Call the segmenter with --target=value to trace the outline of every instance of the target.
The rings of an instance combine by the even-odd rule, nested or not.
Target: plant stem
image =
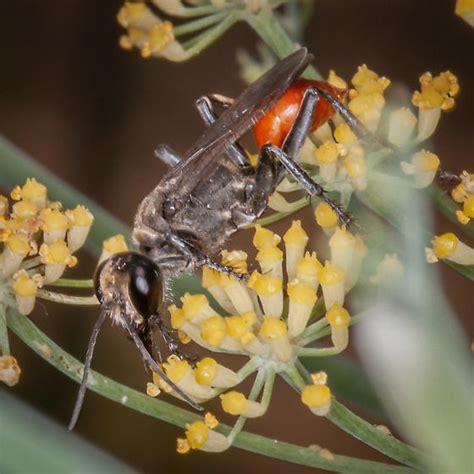
[[[262,368],[258,371],[248,398],[248,400],[254,401],[259,395],[262,390],[263,385],[265,381],[265,369]],[[227,438],[231,444],[233,444],[237,435],[241,432],[248,418],[242,415],[238,419],[234,425]]]
[[[247,22],[260,37],[274,52],[280,58],[284,58],[296,50],[297,46],[289,36],[275,16],[271,8],[267,7],[262,9],[261,13],[253,14],[249,12],[245,12],[243,19]],[[305,77],[312,79],[317,79],[321,81],[322,77],[316,69],[310,65],[306,71]]]
[[[319,454],[309,449],[288,443],[281,442],[255,434],[244,432],[240,432],[235,441],[234,446],[245,450],[294,463],[321,469],[338,472],[365,473],[393,473],[414,472],[408,468],[336,455],[333,460],[322,459]],[[177,407],[169,403],[149,397],[144,394],[116,382],[92,370],[87,387],[109,399],[142,413],[183,428],[185,424],[201,419],[197,414]],[[82,364],[58,346],[36,327],[29,319],[10,309],[7,315],[8,326],[20,339],[45,360],[69,377],[79,383],[81,379]],[[217,430],[227,435],[230,431],[230,427],[221,424]]]
[[[474,239],[474,219],[471,219],[470,222],[464,225],[459,222],[456,217],[456,211],[460,209],[459,204],[455,202],[452,198],[441,190],[439,186],[433,184],[430,188],[430,193],[436,204],[441,213],[445,215],[450,221],[459,226],[459,227],[465,234]]]
[[[61,278],[57,280],[44,286],[64,287],[71,288],[82,288],[89,289],[94,287],[93,279],[73,279]]]
[[[8,334],[6,316],[6,309],[4,304],[0,304],[0,355],[10,355],[10,350]]]
[[[100,305],[95,295],[89,296],[75,296],[62,294],[53,292],[46,290],[38,290],[37,297],[42,299],[51,301],[62,304],[77,305],[93,306]]]
[[[228,14],[224,12],[219,12],[193,21],[192,21],[173,27],[173,32],[175,37],[177,37],[190,33],[201,30],[218,22],[224,18]]]

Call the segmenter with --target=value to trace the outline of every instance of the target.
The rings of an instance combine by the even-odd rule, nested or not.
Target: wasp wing
[[[165,178],[179,184],[180,193],[187,194],[191,192],[196,184],[201,183],[206,180],[216,167],[217,161],[225,157],[226,148],[240,138],[283,94],[304,70],[312,59],[306,48],[302,48],[276,64],[243,92],[219,117],[202,135],[186,153],[182,161],[168,172]]]

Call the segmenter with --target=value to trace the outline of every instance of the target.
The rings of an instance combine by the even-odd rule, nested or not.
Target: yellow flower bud
[[[338,217],[334,210],[330,207],[328,203],[321,201],[316,207],[314,213],[317,224],[321,226],[324,229],[334,229],[338,224]]]
[[[218,365],[214,358],[207,357],[202,359],[196,363],[196,367],[194,372],[196,381],[201,384],[207,385],[211,385],[213,381],[217,374],[218,369]]]
[[[274,246],[278,245],[281,241],[281,237],[269,230],[257,224],[255,227],[255,234],[253,240],[253,245],[259,250],[265,246],[271,245]]]
[[[338,304],[334,304],[326,313],[326,318],[331,326],[338,327],[343,327],[347,328],[350,324],[351,318],[348,311],[344,308]]]
[[[226,326],[225,319],[220,316],[216,315],[206,320],[201,323],[201,337],[206,341],[213,347],[217,347],[221,344],[224,339],[226,335]]]
[[[448,258],[454,254],[456,250],[459,243],[459,239],[457,237],[454,233],[446,233],[435,237],[432,242],[434,254],[440,259],[444,259]]]
[[[8,355],[0,356],[0,381],[11,387],[17,384],[19,380],[21,374],[21,370],[17,361],[13,356]]]
[[[309,385],[304,388],[302,392],[301,397],[302,402],[310,408],[313,413],[319,416],[325,416],[329,412],[331,403],[331,392],[329,388],[325,385],[317,384]]]
[[[340,143],[346,145],[352,145],[358,142],[357,137],[347,123],[343,122],[337,126],[334,132],[334,138]]]

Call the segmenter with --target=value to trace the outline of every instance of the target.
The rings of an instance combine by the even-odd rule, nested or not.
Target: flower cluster
[[[16,186],[11,193],[12,204],[6,196],[0,196],[0,308],[3,315],[8,306],[14,307],[21,313],[27,315],[33,310],[36,297],[42,286],[53,283],[61,277],[67,267],[76,266],[77,258],[72,254],[83,246],[93,221],[93,215],[83,206],[78,206],[72,210],[63,210],[60,202],[52,202],[48,200],[46,187],[32,178],[28,178],[23,186]],[[17,362],[8,353],[1,357],[0,379],[10,385],[19,377],[20,372]]]
[[[127,32],[119,38],[120,47],[129,50],[136,47],[144,58],[155,57],[162,57],[172,61],[179,62],[184,61],[199,53],[217,39],[239,19],[239,12],[246,12],[250,14],[258,13],[262,7],[272,4],[278,5],[282,1],[256,0],[233,0],[227,1],[219,0],[189,1],[185,2],[181,0],[151,0],[151,2],[125,2],[118,12],[117,19],[119,23]],[[174,17],[180,20],[180,24],[174,26],[169,20],[163,21],[157,13],[162,13],[169,17]],[[177,37],[186,37],[185,41],[178,41]]]
[[[456,211],[457,220],[464,225],[468,224],[474,216],[474,174],[463,171],[459,178],[460,182],[451,192],[452,199],[463,207]]]
[[[245,418],[264,416],[269,403],[275,373],[288,378],[301,389],[301,399],[315,415],[324,416],[329,412],[331,405],[331,393],[324,373],[313,374],[312,384],[305,382],[299,368],[298,358],[308,356],[327,356],[341,353],[348,346],[351,317],[344,305],[346,295],[357,281],[366,250],[363,240],[343,227],[334,227],[329,238],[330,258],[324,264],[319,261],[316,252],[306,250],[309,238],[299,221],[294,221],[283,237],[257,225],[253,242],[258,252],[256,258],[261,270],[252,272],[246,283],[206,267],[203,269],[202,284],[219,305],[222,311],[214,310],[205,294],[185,294],[181,299],[182,306],[173,305],[169,308],[172,327],[180,333],[182,342],[193,341],[211,352],[241,355],[250,358],[249,362],[236,372],[220,364],[213,357],[205,357],[193,366],[186,361],[172,356],[162,366],[168,376],[181,390],[200,403],[220,395],[223,412]],[[204,421],[186,431],[187,441],[180,439],[178,447],[179,452],[186,452],[190,449],[216,450],[216,436],[220,440],[218,444],[224,450],[231,444],[241,426],[226,437],[216,433],[209,437],[210,427]],[[241,251],[222,251],[223,263],[240,273],[247,273],[247,254]],[[148,395],[155,396],[162,390],[173,393],[171,388],[155,374],[147,389]],[[251,394],[247,396],[233,388],[256,370],[257,374]],[[329,334],[333,345],[327,347],[305,347]],[[283,239],[285,253],[279,246]],[[263,388],[261,400],[256,400]]]

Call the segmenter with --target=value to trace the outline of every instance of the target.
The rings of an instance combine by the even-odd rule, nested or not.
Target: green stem
[[[198,54],[208,47],[214,42],[236,23],[238,18],[234,13],[230,13],[226,18],[215,26],[205,31],[183,44],[186,52],[193,56]]]
[[[190,33],[201,30],[218,22],[224,18],[228,14],[225,12],[220,12],[192,21],[174,27],[173,30],[174,36],[177,37]]]
[[[94,287],[94,283],[93,279],[73,279],[61,278],[53,282],[47,284],[46,286],[62,287],[73,288],[82,288],[89,289]]]
[[[255,434],[244,432],[240,432],[233,446],[252,452],[278,459],[315,468],[338,472],[365,473],[391,473],[414,472],[408,468],[336,455],[333,461],[322,458],[312,450],[292,444],[281,442]],[[144,394],[116,382],[92,370],[88,386],[92,390],[109,399],[142,413],[183,428],[186,424],[200,419],[198,415],[163,401],[149,397]],[[9,311],[7,318],[9,328],[26,344],[49,363],[78,383],[80,383],[83,364],[64,351],[39,330],[29,319],[13,311]],[[230,431],[230,427],[221,424],[217,430],[227,435]]]
[[[352,412],[339,402],[333,395],[331,403],[331,409],[326,418],[347,433],[389,457],[403,464],[419,469],[423,468],[422,462],[424,455],[416,449],[411,447],[392,436],[387,435]],[[300,367],[308,383],[312,383],[310,374],[301,366]],[[307,383],[304,381],[297,384],[299,390],[301,391]]]
[[[461,208],[450,196],[441,190],[439,186],[433,184],[430,188],[430,193],[436,204],[441,213],[445,215],[450,221],[459,226],[459,227],[465,234],[474,239],[474,218],[468,223],[464,225],[459,222],[456,217],[456,211],[460,210]]]
[[[306,327],[306,328],[303,332],[300,337],[301,337],[300,345],[303,346],[307,345],[309,343],[305,341],[311,342],[312,340],[311,338],[320,331],[328,326],[328,322],[326,318],[322,318],[316,322]]]
[[[216,12],[216,8],[212,5],[203,5],[205,6],[191,7],[185,7],[181,8],[179,12],[174,12],[174,15],[178,17],[187,18],[208,15]]]
[[[75,296],[57,293],[46,290],[38,290],[37,296],[38,298],[62,304],[76,305],[93,306],[100,305],[95,295],[89,296]]]
[[[262,390],[263,385],[265,381],[265,369],[261,368],[258,372],[255,379],[251,390],[249,394],[248,399],[254,401],[259,395]],[[238,419],[234,425],[227,438],[231,444],[233,444],[237,435],[241,432],[248,418],[242,415]]]
[[[339,348],[332,346],[334,347],[320,348],[302,348],[298,349],[297,353],[299,357],[324,357],[331,356],[339,354],[344,350]]]
[[[253,14],[249,12],[245,12],[243,19],[247,22],[260,37],[274,52],[279,58],[283,58],[295,51],[298,47],[289,36],[273,13],[272,9],[267,7],[262,9],[261,13]],[[322,80],[322,77],[313,66],[309,66],[305,74],[306,78]]]
[[[275,377],[275,371],[271,368],[266,368],[265,383],[263,390],[261,401],[262,406],[264,406],[266,410],[269,405],[271,398],[273,390],[274,383]]]
[[[48,188],[48,195],[54,200],[59,200],[67,208],[74,208],[79,203],[83,204],[91,211],[95,219],[85,246],[97,256],[102,252],[102,241],[114,234],[121,233],[131,242],[129,228],[88,197],[74,189],[31,158],[0,135],[0,160],[1,166],[0,185],[6,189],[11,188],[18,184],[23,184],[28,177],[34,177]]]
[[[8,334],[6,316],[6,309],[4,305],[0,303],[0,355],[10,355],[10,350]]]

